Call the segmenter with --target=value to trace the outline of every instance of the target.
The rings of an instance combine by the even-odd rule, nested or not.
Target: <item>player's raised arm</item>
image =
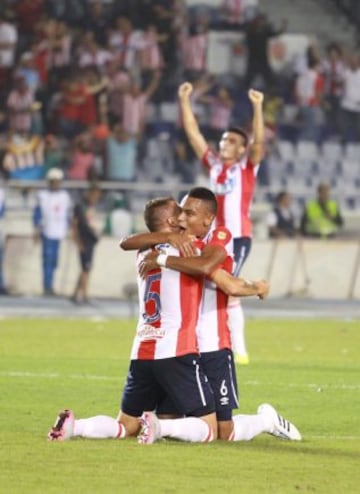
[[[264,96],[262,92],[250,89],[248,93],[249,98],[251,102],[253,110],[253,120],[252,124],[253,136],[253,140],[250,146],[250,152],[249,154],[251,162],[255,165],[259,164],[259,163],[263,157],[264,149],[264,129],[263,112],[263,108],[262,108]]]
[[[208,145],[205,139],[201,133],[196,119],[192,109],[190,98],[193,88],[192,84],[188,82],[184,82],[179,86],[178,93],[180,105],[182,122],[183,122],[184,129],[191,145],[196,155],[200,160],[203,158],[204,154],[208,147]]]

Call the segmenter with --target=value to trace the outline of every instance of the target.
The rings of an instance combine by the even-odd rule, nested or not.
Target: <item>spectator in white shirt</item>
[[[351,140],[354,141],[360,141],[360,57],[355,52],[350,56],[348,65],[344,72],[343,87],[343,91],[340,105],[341,109],[340,121],[341,135],[344,142]]]
[[[18,35],[17,30],[15,26],[6,21],[5,15],[0,11],[0,89],[6,89],[9,79],[11,71],[14,65],[15,57],[15,52],[17,44],[18,39]]]

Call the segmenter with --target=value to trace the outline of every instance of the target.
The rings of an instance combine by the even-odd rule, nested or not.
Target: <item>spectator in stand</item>
[[[88,41],[85,48],[81,53],[78,60],[78,64],[80,68],[91,66],[97,67],[100,71],[104,73],[106,64],[113,59],[114,55],[108,50],[103,48],[93,39]]]
[[[242,28],[244,22],[254,16],[256,11],[256,6],[254,6],[254,2],[251,0],[222,0],[219,11],[219,19],[212,26],[213,28],[221,30],[232,30],[236,31]]]
[[[10,179],[27,180],[35,180],[43,178],[44,174],[44,141],[40,135],[32,135],[28,133],[11,133],[6,145],[6,150],[3,162],[3,168],[5,172]]]
[[[284,104],[283,98],[277,94],[275,87],[270,87],[268,92],[264,97],[264,103],[263,107],[264,121],[265,129],[272,132],[275,139],[277,133],[278,127],[278,123],[281,112],[283,108]]]
[[[18,33],[17,29],[13,24],[8,22],[4,13],[0,11],[0,92],[7,90],[10,79],[11,73],[15,60],[15,55],[18,39]]]
[[[330,199],[330,189],[327,183],[322,182],[318,185],[317,192],[317,198],[306,203],[302,217],[300,229],[303,235],[309,237],[329,238],[334,237],[338,234],[343,224],[343,220],[338,203],[334,200]]]
[[[28,87],[33,94],[36,95],[41,86],[41,81],[39,72],[37,68],[35,67],[34,62],[33,54],[30,52],[25,52],[20,57],[18,66],[16,70],[16,73],[19,77],[24,78]]]
[[[142,76],[142,84],[147,84],[151,78],[154,71],[158,71],[164,68],[164,61],[159,44],[166,41],[167,36],[163,34],[159,34],[155,25],[149,24],[143,34],[141,45],[139,52]]]
[[[81,268],[81,271],[77,281],[73,295],[70,299],[75,303],[89,303],[88,291],[89,283],[89,277],[92,266],[95,246],[98,242],[103,230],[98,214],[97,207],[99,201],[101,197],[101,189],[96,185],[92,185],[87,191],[83,201],[75,205],[72,222],[73,233],[76,244],[78,248]]]
[[[58,109],[58,129],[61,134],[67,138],[70,139],[82,132],[88,127],[97,123],[99,115],[98,114],[96,95],[103,91],[107,84],[106,79],[98,77],[96,70],[88,68],[78,72],[64,80],[60,96],[60,101]]]
[[[107,38],[110,19],[109,13],[104,4],[101,0],[93,0],[90,5],[88,14],[84,20],[83,24],[86,30],[89,30],[94,33],[94,37],[97,43],[101,46],[105,46],[107,42]]]
[[[46,176],[48,171],[52,168],[58,168],[63,169],[65,160],[64,151],[60,144],[59,139],[55,135],[49,134],[45,136],[45,146],[44,150],[45,166],[44,171]]]
[[[44,7],[44,0],[24,0],[16,2],[15,6],[14,6],[19,35],[19,44],[20,52],[24,51],[27,47],[33,40],[34,35],[34,31],[43,13]]]
[[[184,19],[184,7],[180,4],[179,0],[152,0],[149,22],[156,25],[158,33],[166,36],[166,43],[161,44],[162,53],[167,71],[167,76],[171,77],[176,72],[177,54],[177,35],[179,28],[178,22]]]
[[[108,39],[108,44],[109,48],[113,54],[119,61],[123,67],[133,74],[138,74],[139,70],[139,64],[138,53],[142,45],[142,32],[134,30],[131,20],[125,17],[118,17],[116,20],[116,24],[115,29],[111,30]]]
[[[58,132],[63,136],[70,139],[82,132],[84,130],[84,126],[80,120],[80,107],[86,101],[87,92],[85,87],[81,82],[79,74],[74,74],[63,80],[60,94],[60,100],[57,112],[57,122]]]
[[[114,59],[107,64],[105,74],[108,80],[107,94],[108,117],[111,124],[115,123],[117,121],[121,121],[123,116],[123,105],[124,93],[130,86],[131,79],[129,74],[122,66],[118,60]]]
[[[50,83],[53,87],[57,87],[58,84],[69,72],[71,64],[71,55],[73,36],[66,23],[62,21],[55,21],[52,29],[48,31],[47,35],[48,53],[48,66],[50,74]]]
[[[29,87],[24,77],[19,74],[15,76],[13,88],[10,92],[7,101],[7,107],[9,118],[10,129],[19,132],[27,132],[31,131],[33,106],[35,102],[34,94]]]
[[[342,51],[339,45],[335,43],[330,43],[326,49],[326,58],[321,61],[321,70],[324,77],[324,105],[326,116],[326,121],[330,128],[332,133],[339,134],[340,129],[339,125],[340,109],[340,101],[342,93],[342,85],[344,77],[345,67],[342,54]]]
[[[319,60],[310,60],[308,68],[297,77],[295,84],[295,90],[296,98],[299,108],[299,117],[301,126],[300,135],[300,139],[314,141],[318,142],[320,138],[320,133],[319,124],[322,112],[321,106],[322,104],[324,89],[324,80],[320,70]]]
[[[41,83],[44,88],[48,83],[48,53],[47,40],[42,36],[44,35],[39,34],[39,39],[37,39],[32,43],[30,47],[30,51],[32,55],[34,68],[38,71]]]
[[[123,105],[123,112],[122,125],[125,131],[132,135],[141,137],[144,129],[146,117],[146,106],[154,94],[158,87],[160,80],[162,74],[158,71],[154,71],[152,78],[147,87],[143,91],[140,85],[134,80],[124,94]]]
[[[183,39],[182,46],[182,60],[185,73],[185,78],[192,80],[200,77],[204,75],[206,71],[208,40],[209,18],[205,15],[198,16],[190,27],[187,36]]]
[[[246,45],[248,54],[247,57],[247,66],[245,78],[245,85],[247,89],[252,86],[256,77],[261,76],[266,87],[273,85],[275,81],[274,75],[269,63],[268,54],[268,43],[271,38],[279,36],[285,32],[287,28],[287,21],[283,20],[281,26],[277,29],[275,28],[269,23],[265,14],[258,13],[255,17],[244,25]]]
[[[268,229],[268,234],[270,238],[283,238],[294,237],[296,234],[295,218],[291,206],[291,195],[285,191],[281,191],[276,195],[275,204],[273,210],[269,212],[266,218],[266,222]]]
[[[340,120],[341,137],[343,142],[351,141],[358,142],[360,141],[360,56],[355,52],[350,55],[347,65],[344,71],[342,96],[340,105],[341,109]]]
[[[205,95],[201,97],[199,101],[208,104],[208,117],[207,136],[209,140],[215,143],[219,141],[224,129],[229,128],[231,121],[232,113],[234,106],[234,102],[228,89],[224,85],[220,85],[216,90],[214,95]]]
[[[67,173],[69,179],[76,180],[86,181],[90,180],[94,177],[95,169],[94,171],[95,160],[95,156],[92,150],[90,139],[87,135],[82,134],[75,138],[74,143],[74,148],[70,158],[70,164],[69,169]]]
[[[110,180],[130,182],[134,181],[136,177],[136,158],[137,150],[136,139],[125,130],[121,124],[116,123],[113,127],[112,131],[106,141],[105,156],[105,179]]]
[[[55,295],[54,288],[54,276],[58,261],[60,244],[65,237],[68,231],[70,215],[71,203],[70,197],[67,191],[61,189],[63,174],[61,169],[53,168],[48,171],[47,176],[48,186],[46,190],[39,191],[37,195],[37,203],[33,213],[33,222],[35,230],[34,237],[35,243],[41,239],[42,245],[43,287],[44,295]]]

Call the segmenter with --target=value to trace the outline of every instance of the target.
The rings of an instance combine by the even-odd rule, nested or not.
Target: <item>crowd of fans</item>
[[[162,181],[171,176],[176,176],[180,182],[192,183],[196,180],[197,168],[181,129],[181,119],[177,112],[166,116],[166,104],[176,108],[178,84],[187,79],[194,83],[194,103],[202,116],[203,130],[210,140],[216,142],[220,132],[230,124],[240,124],[249,130],[250,112],[245,96],[250,85],[265,91],[264,113],[268,140],[270,144],[277,138],[306,139],[318,142],[329,136],[343,142],[360,140],[360,57],[354,49],[331,42],[324,55],[316,43],[310,44],[304,55],[295,59],[290,74],[282,75],[273,71],[268,60],[268,41],[287,30],[286,20],[276,28],[251,3],[225,0],[221,9],[190,9],[184,0],[61,0],[4,0],[0,13],[0,160],[5,178],[20,179],[41,179],[51,167],[62,168],[67,179],[85,181],[97,179],[128,182],[139,180]],[[247,68],[243,78],[231,73],[215,76],[208,73],[206,59],[209,31],[221,29],[242,33],[247,53]],[[282,110],[289,103],[297,106],[293,121],[282,124]]]
[[[204,134],[215,145],[223,129],[231,125],[240,125],[250,132],[251,113],[246,95],[250,86],[265,92],[264,113],[268,150],[279,139],[320,141],[330,138],[342,143],[360,142],[360,54],[353,46],[342,46],[335,40],[324,49],[314,39],[303,54],[294,59],[290,69],[284,73],[274,72],[269,61],[269,40],[287,31],[286,19],[274,27],[256,6],[256,2],[224,0],[220,8],[189,8],[184,0],[2,0],[0,11],[0,171],[4,179],[35,180],[45,178],[51,168],[61,169],[66,179],[83,182],[101,180],[113,182],[159,182],[176,179],[186,185],[198,181],[199,168],[182,130],[177,100],[177,88],[185,79],[193,82],[192,102]],[[233,54],[247,52],[245,73],[210,74],[208,70],[207,54],[211,29],[239,33],[239,42],[233,45]],[[292,120],[283,118],[285,106],[297,108]],[[267,184],[270,177],[263,175],[258,182]],[[265,165],[261,173],[269,175]]]

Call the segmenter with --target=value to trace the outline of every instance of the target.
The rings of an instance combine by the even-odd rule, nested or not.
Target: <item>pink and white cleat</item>
[[[137,439],[139,444],[151,444],[155,442],[161,438],[161,429],[160,422],[158,418],[155,413],[151,412],[144,412],[140,419],[141,429]]]
[[[49,441],[63,441],[67,440],[72,437],[74,428],[74,424],[75,418],[73,413],[71,410],[65,409],[59,413],[54,425],[49,432],[47,436]]]

